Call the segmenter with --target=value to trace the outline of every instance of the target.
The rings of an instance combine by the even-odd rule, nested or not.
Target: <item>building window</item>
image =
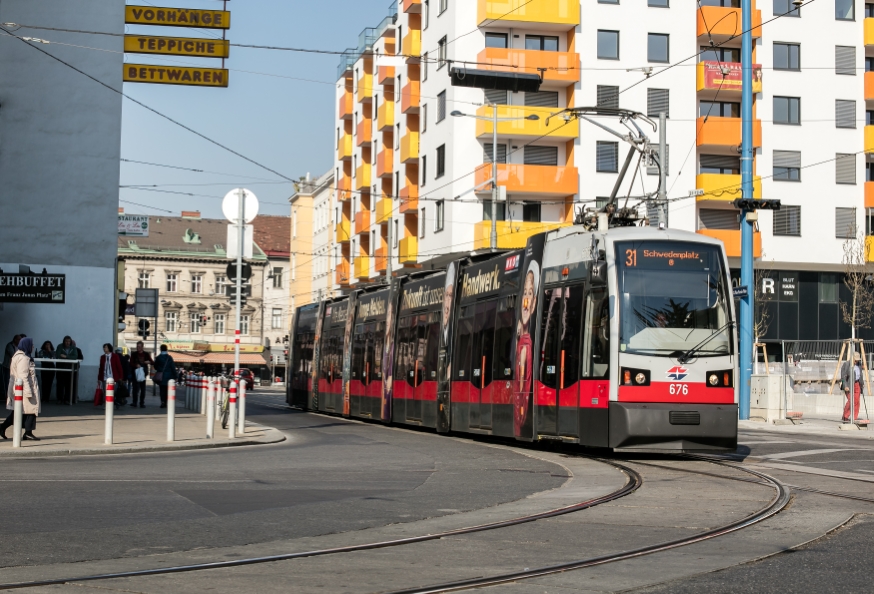
[[[243,335],[248,335],[250,330],[250,315],[241,315],[240,326],[240,333]]]
[[[448,0],[439,0],[439,7],[438,16],[444,12],[448,9]]]
[[[402,75],[398,75],[397,80],[395,92],[395,101],[400,102],[402,98]]]
[[[394,219],[393,224],[394,229],[393,238],[393,248],[397,248],[399,244],[399,223],[398,219]]]
[[[445,173],[445,144],[438,147],[437,148],[436,178],[442,177]]]
[[[618,171],[618,142],[600,141],[596,141],[596,172],[607,172],[614,173]]]
[[[597,59],[618,60],[620,56],[619,47],[619,31],[603,30],[597,30]]]
[[[785,97],[775,96],[773,99],[773,121],[775,124],[796,125],[800,125],[800,98],[794,97]]]
[[[559,52],[559,38],[556,36],[526,35],[525,40],[525,49],[528,50],[544,51]]]
[[[400,147],[400,138],[401,134],[400,129],[400,123],[397,123],[395,127],[395,150],[398,150]]]
[[[483,200],[483,221],[491,221],[492,205],[492,200]],[[498,202],[496,210],[496,220],[501,221],[506,220],[506,211],[504,202]]]
[[[773,153],[773,179],[777,181],[791,181],[800,182],[801,155],[800,151],[787,151],[775,150]]]
[[[669,62],[669,34],[664,34],[648,33],[648,61],[651,62],[665,63]]]
[[[446,91],[444,90],[437,95],[438,104],[437,109],[437,114],[436,121],[439,122],[443,121],[446,117]]]
[[[836,184],[856,184],[856,154],[842,154],[838,153],[835,160],[836,166]]]
[[[202,289],[202,275],[192,275],[191,280],[191,292],[195,294],[199,294],[203,292]]]
[[[271,325],[272,329],[282,329],[282,308],[272,308],[272,314]]]
[[[800,44],[778,43],[773,43],[773,61],[775,70],[785,70],[800,71]]]
[[[487,48],[495,48],[506,49],[508,46],[508,35],[503,33],[485,33],[485,44]]]
[[[794,17],[800,17],[800,8],[796,8],[792,0],[774,0],[773,5],[773,13],[775,16]]]
[[[427,155],[421,155],[421,181],[420,183],[422,187],[426,186],[427,178]]]
[[[613,109],[619,109],[619,87],[615,86],[597,85],[597,90],[596,103],[597,107],[601,107]]]
[[[523,147],[523,164],[530,165],[558,166],[558,147],[550,146],[539,146],[530,144]]]
[[[190,313],[189,315],[190,325],[189,329],[190,333],[197,334],[201,333],[202,322],[201,313]]]
[[[150,288],[150,272],[140,272],[138,278],[138,287],[141,288],[146,288],[146,289]]]
[[[865,3],[865,18],[874,18],[874,4],[869,3]]]
[[[429,52],[425,52],[422,56],[421,62],[422,72],[422,82],[427,81],[428,77],[428,64],[430,59],[429,56]]]
[[[651,7],[669,8],[669,0],[648,0],[648,6]]]
[[[865,125],[867,126],[874,125],[874,110],[866,110]]]
[[[507,144],[499,144],[497,147],[497,163],[507,163]],[[494,151],[492,143],[484,143],[484,163],[492,163],[494,158],[492,158]]]
[[[835,237],[839,239],[852,239],[856,237],[856,208],[847,208],[837,207],[835,210]]]
[[[178,312],[167,311],[165,314],[165,331],[174,333],[178,331]]]
[[[699,117],[729,117],[740,118],[740,103],[724,102],[699,101]]]
[[[856,120],[855,116],[856,102],[852,100],[835,100],[835,120],[837,128],[856,128]]]
[[[874,208],[865,208],[866,236],[874,235]],[[865,18],[870,18],[869,16]]]
[[[440,69],[445,65],[447,57],[447,39],[445,35],[438,42],[438,55],[437,66],[438,70]]]
[[[541,204],[537,203],[527,203],[523,205],[523,213],[522,218],[523,222],[541,222]]]
[[[618,5],[619,4],[619,0],[598,0],[598,3],[609,4],[614,4]]]
[[[169,273],[166,277],[166,292],[177,292],[177,275],[174,273]]]
[[[441,232],[444,228],[445,206],[445,200],[440,200],[435,203],[436,210],[435,213],[435,232]]]
[[[821,273],[819,283],[819,302],[837,302],[837,275],[833,273]]]
[[[666,117],[670,117],[669,112],[669,89],[661,89],[649,88],[647,91],[647,116],[653,118],[658,118],[661,112],[665,113]]]
[[[855,20],[855,0],[835,0],[835,16],[836,20],[846,20],[851,21]]]
[[[795,205],[782,205],[780,210],[774,211],[773,216],[773,236],[801,236],[800,213],[802,207]]]
[[[229,284],[226,276],[222,275],[216,275],[216,293],[220,295],[226,295]]]
[[[856,49],[855,46],[835,46],[835,64],[836,74],[854,76],[856,75],[855,64]]]
[[[426,235],[426,208],[422,208],[420,211],[419,224],[419,237],[423,239]]]
[[[700,155],[699,162],[699,174],[709,174],[707,173],[726,175],[736,175],[740,173],[740,158],[736,156],[710,155]]]
[[[283,268],[279,267],[274,267],[272,277],[273,275],[273,289],[281,289],[283,286]]]
[[[427,103],[423,103],[421,109],[420,121],[421,125],[421,132],[423,133],[427,131],[427,123],[428,107]]]
[[[484,92],[485,103],[493,105],[504,105],[509,103],[507,99],[508,93],[506,90],[494,89],[485,89]]]
[[[699,61],[711,61],[735,63],[740,63],[740,50],[736,48],[714,47],[700,47],[699,57]]]

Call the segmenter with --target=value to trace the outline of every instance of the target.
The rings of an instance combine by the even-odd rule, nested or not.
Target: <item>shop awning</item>
[[[200,363],[204,358],[207,354],[188,353],[176,351],[170,351],[170,355],[176,364],[185,363]]]
[[[234,365],[234,353],[207,353],[198,361],[207,364],[217,364]],[[267,360],[260,354],[240,353],[240,365],[267,365]]]

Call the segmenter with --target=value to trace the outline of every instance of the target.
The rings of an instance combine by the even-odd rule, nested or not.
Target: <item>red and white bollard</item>
[[[200,396],[199,400],[196,404],[196,409],[199,414],[204,415],[206,411],[206,406],[210,382],[210,378],[208,376],[204,376],[202,386],[198,396]]]
[[[234,439],[236,430],[236,418],[237,396],[237,389],[238,384],[235,380],[230,383],[229,406],[228,428],[229,432],[228,437],[230,439]]]
[[[215,408],[216,394],[218,390],[216,378],[208,378],[208,382],[206,408],[206,437],[211,440],[214,436],[215,414]]]
[[[20,448],[22,439],[23,407],[23,381],[19,379],[14,382],[14,407],[13,411],[14,417],[14,425],[13,448]]]
[[[115,384],[114,379],[110,378],[106,380],[105,401],[105,445],[113,445],[114,402],[114,394]]]
[[[175,441],[175,423],[176,401],[176,384],[175,380],[168,380],[168,397],[167,406],[168,414],[167,441],[171,442]]]
[[[240,383],[239,400],[238,404],[239,414],[238,412],[239,418],[238,432],[241,436],[245,434],[245,422],[246,400],[246,381],[244,378]]]

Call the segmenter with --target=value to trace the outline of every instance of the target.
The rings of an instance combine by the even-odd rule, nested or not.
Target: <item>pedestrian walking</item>
[[[155,374],[153,381],[159,385],[161,404],[161,408],[167,408],[168,388],[168,382],[176,377],[176,369],[174,361],[167,351],[167,346],[162,344],[160,348],[161,353],[155,360],[154,366],[155,370]]]
[[[36,418],[41,409],[40,392],[36,377],[35,364],[33,360],[33,340],[24,336],[19,342],[10,366],[10,379],[7,389],[7,402],[6,409],[12,411],[0,427],[0,436],[3,440],[8,439],[5,433],[6,429],[14,424],[14,388],[16,380],[23,380],[23,414],[22,423],[24,430],[24,439],[40,441],[33,433],[36,423]]]
[[[115,398],[119,406],[123,406],[127,404],[127,399],[130,394],[131,371],[130,360],[130,356],[125,354],[124,353],[122,347],[118,347],[115,352],[119,356],[123,377],[116,387]]]
[[[144,343],[140,340],[136,345],[136,349],[130,354],[130,362],[133,376],[132,380],[133,386],[131,406],[136,408],[138,399],[140,408],[145,408],[146,379],[149,375],[149,365],[154,365],[152,355],[144,350]]]
[[[4,356],[2,364],[2,378],[3,386],[7,385],[9,380],[11,361],[17,349],[21,336],[17,334],[13,338],[5,347]]]
[[[41,400],[48,402],[51,396],[51,391],[56,374],[54,361],[41,361],[39,367],[43,368],[40,374],[41,384]],[[55,360],[56,354],[53,345],[50,341],[45,341],[38,352],[38,358],[43,359],[48,359]]]
[[[77,350],[70,336],[65,336],[56,351],[56,369],[61,369],[66,370],[58,374],[58,381],[57,398],[59,402],[69,404],[73,395],[73,384],[75,380],[74,374],[75,364],[78,357]]]
[[[846,423],[850,422],[851,410],[850,399],[852,396],[854,409],[853,420],[857,420],[860,415],[860,398],[864,391],[863,372],[861,366],[861,357],[858,352],[854,352],[852,366],[848,360],[842,364],[841,371],[841,385],[846,397],[846,401],[842,418],[842,422]]]
[[[113,352],[113,346],[108,343],[103,345],[103,354],[100,360],[98,374],[98,382],[99,382],[104,394],[106,394],[106,387],[107,381],[111,379],[118,385],[123,382],[123,374],[120,357],[117,353]]]

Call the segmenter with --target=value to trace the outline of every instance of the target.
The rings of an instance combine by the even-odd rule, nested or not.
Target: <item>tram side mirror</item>
[[[607,283],[607,261],[600,261],[592,263],[590,279],[592,286],[605,286]]]

